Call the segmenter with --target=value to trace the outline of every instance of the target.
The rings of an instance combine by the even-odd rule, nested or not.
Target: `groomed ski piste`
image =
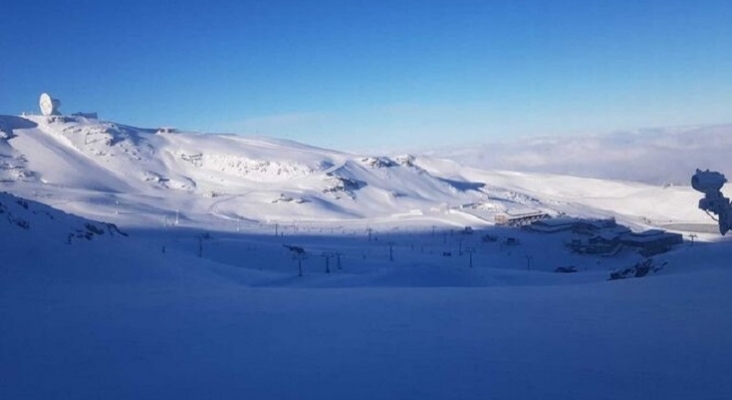
[[[732,246],[714,231],[713,220],[695,207],[701,195],[688,187],[471,168],[454,161],[418,155],[356,155],[267,138],[158,131],[80,117],[2,116],[0,124],[0,234],[0,399],[179,399],[183,398],[330,399],[549,399],[725,399],[732,391],[729,373],[732,368]],[[614,220],[632,230],[665,229],[683,234],[684,242],[650,259],[627,247],[608,257],[571,252],[567,245],[574,237],[571,232],[543,233],[493,224],[495,214],[533,210],[553,216]],[[626,279],[609,279],[614,272],[625,272]]]

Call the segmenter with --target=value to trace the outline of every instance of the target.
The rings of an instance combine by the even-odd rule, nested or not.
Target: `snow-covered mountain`
[[[0,397],[17,399],[165,399],[169,398],[356,399],[608,398],[722,399],[732,390],[729,380],[732,302],[730,296],[732,247],[711,235],[698,234],[704,243],[684,244],[650,260],[625,249],[609,257],[574,253],[565,246],[572,233],[545,234],[492,225],[495,213],[530,209],[571,215],[613,217],[633,227],[711,225],[705,214],[695,208],[700,195],[689,188],[534,173],[485,170],[434,157],[354,155],[272,139],[150,130],[82,118],[25,116],[0,118],[0,187],[9,193],[0,193]],[[480,227],[481,234],[458,233],[465,224]],[[647,274],[649,278],[608,281],[614,274],[629,277]]]
[[[81,117],[3,116],[0,121],[0,178],[8,191],[88,217],[129,225],[143,226],[183,222],[199,226],[225,225],[230,230],[236,225],[268,224],[362,222],[364,226],[385,221],[400,220],[426,224],[479,225],[492,223],[494,213],[529,208],[556,214],[561,213],[596,216],[613,216],[631,225],[709,223],[707,216],[694,207],[700,195],[686,186],[665,186],[534,173],[507,172],[466,167],[461,163],[433,157],[405,155],[394,157],[349,154],[281,140],[233,135],[217,135],[139,128]]]
[[[409,157],[390,159],[374,157],[360,157],[285,141],[229,135],[205,135],[190,133],[164,133],[82,118],[4,117],[2,180],[28,195],[54,197],[76,191],[90,203],[124,203],[121,207],[136,208],[136,212],[162,215],[163,209],[215,214],[225,218],[238,218],[276,221],[297,219],[358,218],[389,215],[424,208],[450,200],[456,192],[466,192],[450,182],[429,174],[411,162]],[[77,210],[86,215],[93,210]],[[479,198],[468,193],[464,198]],[[80,201],[75,198],[56,201]],[[152,197],[162,201],[148,201]]]

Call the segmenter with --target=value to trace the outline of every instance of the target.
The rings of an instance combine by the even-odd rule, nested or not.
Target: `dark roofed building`
[[[567,217],[561,217],[557,218],[549,218],[533,222],[530,226],[532,230],[539,232],[548,233],[552,233],[564,231],[572,230],[575,226],[581,220],[577,218]]]
[[[643,232],[629,233],[621,236],[620,240],[622,244],[640,249],[641,254],[648,256],[662,253],[668,251],[674,246],[683,243],[683,238],[681,234],[663,231],[663,230],[654,229]]]

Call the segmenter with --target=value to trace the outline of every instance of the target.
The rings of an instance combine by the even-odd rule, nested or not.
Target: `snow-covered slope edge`
[[[93,221],[60,211],[43,204],[17,197],[11,194],[2,192],[0,196],[0,235],[12,241],[14,246],[38,246],[40,242],[70,244],[82,240],[98,240],[102,238],[112,238],[129,236],[113,224]]]

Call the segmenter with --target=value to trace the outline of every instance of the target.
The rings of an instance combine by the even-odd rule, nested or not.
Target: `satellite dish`
[[[41,112],[44,116],[59,115],[60,101],[56,99],[51,98],[50,94],[42,93],[39,101]]]

